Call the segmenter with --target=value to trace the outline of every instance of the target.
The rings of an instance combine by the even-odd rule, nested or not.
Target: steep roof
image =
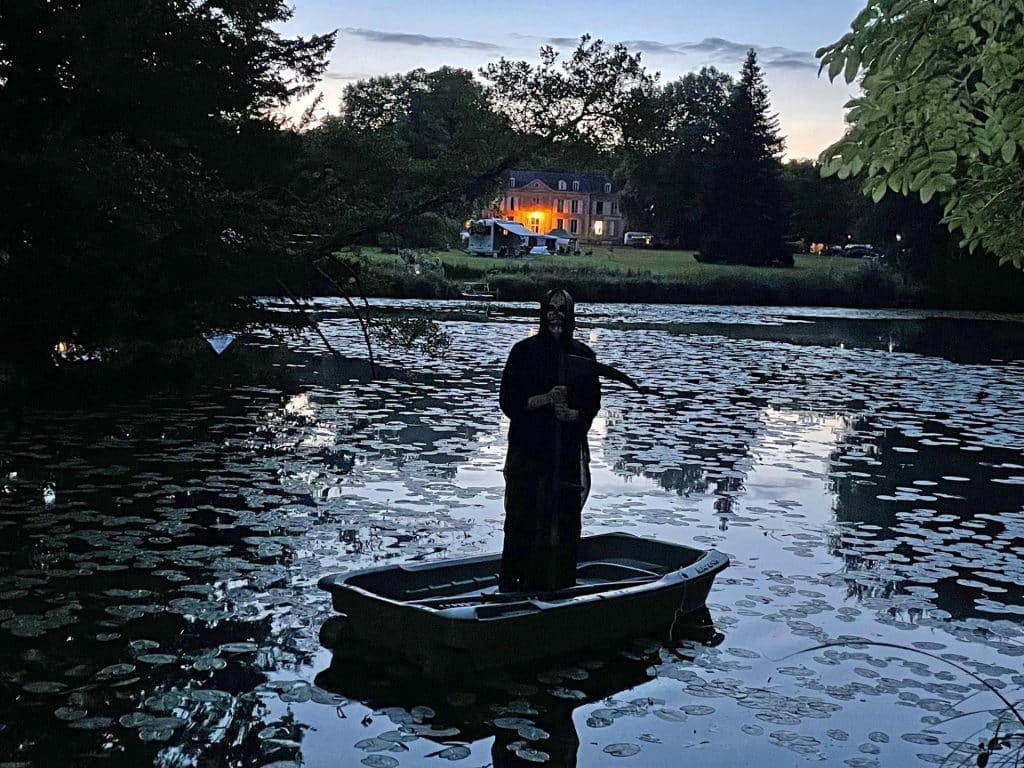
[[[560,171],[540,171],[521,169],[515,169],[507,172],[506,179],[515,178],[515,189],[523,188],[534,180],[539,180],[553,190],[558,191],[558,180],[565,180],[567,187],[567,191],[572,191],[572,181],[580,181],[580,186],[578,192],[604,194],[605,185],[613,182],[607,173],[600,172],[588,173],[579,173]],[[613,183],[612,192],[617,191]]]

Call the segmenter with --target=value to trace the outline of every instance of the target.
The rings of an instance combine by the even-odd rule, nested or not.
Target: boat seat
[[[607,581],[614,581],[644,577],[659,577],[663,575],[658,572],[624,564],[604,561],[592,561],[580,564],[577,568],[577,578]]]

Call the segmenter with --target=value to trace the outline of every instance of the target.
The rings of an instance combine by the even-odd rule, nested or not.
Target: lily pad
[[[639,753],[641,749],[638,745],[630,743],[615,743],[604,747],[603,752],[616,757],[632,757]]]

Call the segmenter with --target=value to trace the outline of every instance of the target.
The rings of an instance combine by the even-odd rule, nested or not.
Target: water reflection
[[[365,717],[366,737],[353,745],[365,753],[382,757],[365,764],[398,765],[385,752],[403,756],[418,739],[430,740],[430,746],[416,749],[420,756],[459,761],[490,746],[489,757],[494,768],[543,764],[568,768],[576,766],[580,739],[572,713],[589,704],[602,703],[586,720],[589,728],[598,728],[618,718],[653,714],[669,721],[685,721],[685,712],[663,709],[664,702],[644,697],[629,697],[630,690],[652,679],[659,665],[692,663],[704,647],[718,645],[724,637],[715,631],[707,610],[673,631],[678,640],[668,645],[648,640],[636,640],[624,646],[598,648],[583,656],[567,656],[547,660],[545,664],[469,673],[442,686],[424,677],[420,670],[387,653],[349,640],[334,649],[329,666],[315,677],[316,686],[347,701],[357,701],[374,713]],[[641,751],[637,744],[626,742],[614,744],[609,754],[628,756]],[[344,633],[344,618],[328,621],[328,634]]]
[[[495,399],[505,353],[532,325],[524,318],[498,322],[450,321],[453,349],[443,362],[388,352],[383,380],[371,384],[364,363],[334,359],[313,334],[241,339],[216,358],[207,347],[198,366],[165,366],[135,376],[69,368],[59,384],[0,405],[0,672],[10,695],[0,698],[0,758],[51,766],[70,760],[129,766],[195,764],[201,754],[246,768],[276,762],[328,765],[372,755],[353,745],[369,735],[361,720],[387,718],[365,704],[312,684],[330,663],[315,637],[331,606],[314,585],[322,574],[394,562],[500,550],[504,433]],[[787,766],[797,754],[843,765],[910,765],[949,758],[949,743],[985,730],[988,714],[952,718],[963,695],[990,696],[973,681],[911,656],[858,648],[783,657],[840,637],[871,636],[946,655],[1007,690],[1022,684],[1024,501],[1024,407],[1018,393],[1023,365],[1008,347],[994,363],[978,339],[1020,324],[1010,318],[953,318],[962,334],[945,333],[936,354],[908,354],[918,333],[899,313],[609,306],[583,309],[598,355],[652,389],[643,396],[609,385],[593,446],[594,488],[583,519],[588,532],[618,529],[726,550],[734,565],[716,581],[710,603],[728,640],[684,659],[646,654],[647,673],[628,694],[576,704],[577,765],[605,764],[636,749],[647,764],[673,764],[685,748],[706,767],[760,761]],[[338,317],[323,326],[337,349],[360,349],[359,327]],[[873,341],[840,349],[834,334],[860,327]],[[404,766],[428,761],[423,738],[398,758]],[[890,354],[880,326],[899,343]],[[490,751],[489,734],[472,747]]]
[[[905,602],[909,619],[936,608],[945,616],[962,617],[1024,615],[1024,594],[1017,588],[1024,574],[1019,542],[1024,528],[1024,471],[1019,450],[988,445],[940,422],[903,414],[899,419],[853,418],[831,459],[830,476],[836,496],[834,508],[837,522],[850,525],[835,536],[832,550],[843,558],[856,589]],[[873,574],[868,581],[857,580],[856,573]]]

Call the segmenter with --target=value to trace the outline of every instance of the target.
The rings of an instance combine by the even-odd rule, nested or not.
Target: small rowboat
[[[501,556],[497,554],[408,565],[400,565],[327,576],[318,585],[332,594],[334,609],[347,617],[343,630],[361,640],[396,652],[420,665],[429,676],[442,677],[456,671],[493,668],[578,650],[654,631],[703,608],[715,576],[730,564],[727,556],[720,552],[616,533],[584,537],[580,544],[576,585],[561,590],[543,593],[499,593],[496,585]],[[339,642],[326,623],[320,639],[328,648]]]
[[[463,284],[461,292],[461,297],[469,301],[480,301],[487,302],[495,300],[498,297],[496,291],[492,291],[487,283],[477,282],[468,282]]]

